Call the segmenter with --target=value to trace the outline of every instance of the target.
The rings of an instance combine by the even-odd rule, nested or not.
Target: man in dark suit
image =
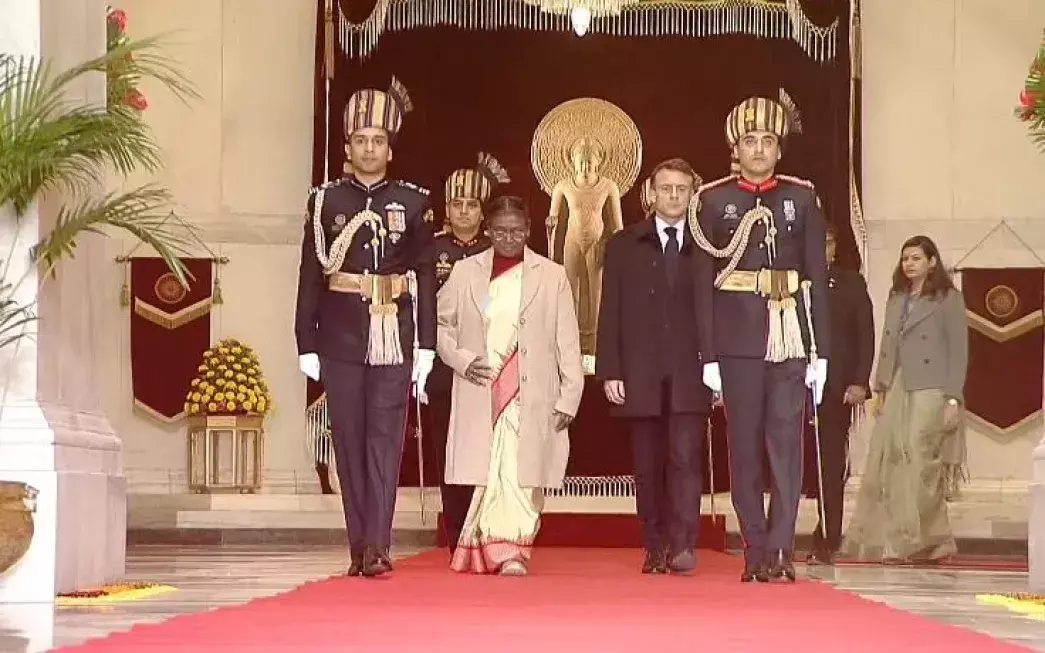
[[[823,510],[827,520],[825,535],[823,524],[819,522],[814,533],[814,547],[807,560],[808,564],[830,564],[841,542],[845,484],[847,476],[849,432],[853,410],[867,400],[869,393],[869,378],[873,361],[875,344],[873,307],[864,278],[859,272],[835,266],[836,232],[833,225],[828,224],[826,231],[826,255],[828,266],[828,300],[831,316],[831,369],[824,391],[824,399],[819,409],[820,449],[823,480]]]
[[[436,251],[435,258],[437,286],[441,289],[457,262],[489,249],[491,241],[481,230],[484,204],[498,185],[511,181],[506,172],[495,158],[488,154],[480,153],[477,167],[454,170],[445,182],[446,220],[444,228],[436,237]],[[451,399],[453,384],[453,370],[438,357],[428,384],[429,407],[426,411],[434,440],[436,461],[441,478],[440,492],[443,528],[451,554],[455,550],[466,519],[474,487],[445,483],[446,450],[451,410]]]
[[[660,163],[651,173],[654,215],[613,235],[607,244],[597,343],[596,375],[602,382],[614,416],[630,419],[639,518],[642,525],[645,555],[641,572],[691,574],[697,565],[694,550],[699,528],[703,443],[712,396],[704,380],[718,375],[712,345],[712,260],[695,245],[685,225],[687,207],[700,181],[689,164],[679,158]]]
[[[760,97],[749,98],[733,108],[726,120],[727,141],[732,149],[737,172],[700,188],[699,219],[689,222],[700,247],[719,259],[714,284],[715,348],[721,367],[724,408],[727,415],[732,497],[745,545],[745,566],[740,581],[784,579],[793,583],[796,577],[792,559],[795,529],[802,486],[802,446],[804,415],[808,402],[807,386],[813,390],[813,400],[820,404],[826,380],[830,345],[823,218],[818,197],[810,182],[775,172],[787,136],[800,125],[790,100],[782,93],[780,102]],[[769,516],[765,512],[763,462],[768,456],[771,471]]]
[[[386,179],[392,143],[411,104],[404,89],[395,79],[389,92],[366,88],[351,95],[345,109],[346,138],[353,174],[312,189],[308,200],[299,273],[295,327],[300,370],[325,387],[351,555],[350,576],[376,577],[391,571],[390,540],[411,383],[421,399],[435,359],[436,323],[436,292],[432,215],[427,190],[406,181]]]

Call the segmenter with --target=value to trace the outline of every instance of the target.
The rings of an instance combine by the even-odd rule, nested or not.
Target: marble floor
[[[345,565],[344,550],[340,547],[196,547],[139,547],[133,547],[128,554],[128,582],[139,581],[175,585],[178,589],[174,592],[136,601],[88,607],[0,606],[0,653],[36,653],[129,628],[133,624],[159,622],[179,614],[208,610],[289,590],[305,581],[341,572]],[[1045,622],[1014,614],[1000,607],[981,605],[975,600],[975,594],[1025,591],[1026,573],[923,570],[871,567],[815,568],[802,571],[802,573],[895,607],[982,632],[1045,653]],[[396,557],[411,555],[418,550],[403,549],[395,552]]]

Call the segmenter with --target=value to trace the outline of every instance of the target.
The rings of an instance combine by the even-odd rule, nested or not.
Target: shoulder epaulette
[[[784,181],[807,188],[811,190],[815,191],[815,186],[812,181],[789,175],[778,174],[777,178]]]
[[[343,182],[340,178],[336,180],[333,180],[317,186],[311,187],[309,191],[309,195],[313,195],[321,190],[325,190],[331,187],[339,185]]]
[[[434,234],[434,238],[446,237],[452,233],[448,228],[444,227],[444,228]]]
[[[732,174],[706,183],[700,186],[697,191],[698,194],[736,180],[737,176]]]
[[[402,180],[397,180],[397,184],[402,187],[412,190],[426,196],[428,196],[430,193],[429,189],[423,187],[408,181]]]

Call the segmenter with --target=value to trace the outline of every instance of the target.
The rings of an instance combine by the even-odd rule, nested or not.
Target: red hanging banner
[[[187,258],[182,260],[191,276],[189,289],[184,288],[161,258],[140,257],[131,259],[131,297],[130,326],[132,385],[135,406],[161,422],[173,423],[185,417],[184,407],[185,395],[197,370],[203,353],[210,345],[211,333],[209,317],[212,305],[213,260],[209,259]]]
[[[962,269],[961,281],[969,327],[969,361],[965,390],[967,412],[983,426],[1000,435],[1007,435],[1036,418],[1042,407],[1043,324],[1043,294],[1045,290],[1045,268],[1018,268],[980,269]]]

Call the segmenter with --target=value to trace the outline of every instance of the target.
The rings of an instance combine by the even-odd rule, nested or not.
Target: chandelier
[[[638,4],[642,0],[523,0],[528,4],[539,7],[543,12],[558,14],[568,14],[575,33],[579,36],[583,36],[589,31],[592,18],[606,16],[618,16],[626,6]]]

